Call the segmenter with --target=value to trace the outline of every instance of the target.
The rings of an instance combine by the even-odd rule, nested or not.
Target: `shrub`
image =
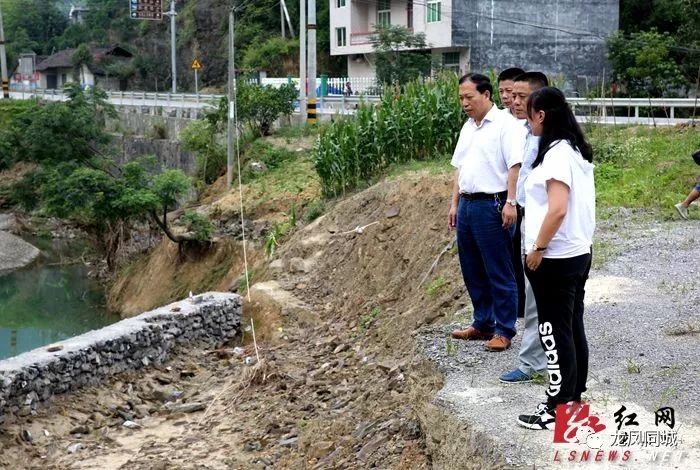
[[[324,213],[325,209],[325,203],[321,200],[316,200],[308,205],[304,214],[304,218],[307,222],[311,222],[319,217]]]
[[[214,228],[208,217],[199,213],[192,211],[186,211],[182,218],[186,225],[188,231],[193,232],[194,239],[201,242],[210,241],[214,232]]]
[[[195,153],[197,162],[197,178],[207,184],[213,183],[225,171],[227,159],[227,151],[223,144],[220,143],[217,135],[218,129],[218,122],[212,119],[196,120],[190,124],[182,131],[181,138],[184,149]]]
[[[274,122],[281,117],[291,115],[294,110],[294,102],[299,94],[293,85],[284,85],[278,88],[271,86],[264,86],[248,83],[244,80],[239,80],[236,91],[238,120],[243,124],[256,131],[262,136],[269,135]]]

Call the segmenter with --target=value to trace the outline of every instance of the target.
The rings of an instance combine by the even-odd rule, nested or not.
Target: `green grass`
[[[0,100],[0,127],[9,126],[16,116],[37,106],[37,101],[33,100]]]
[[[322,215],[326,211],[325,203],[322,199],[318,199],[308,204],[305,208],[304,215],[304,219],[307,223],[311,222]]]
[[[632,359],[628,358],[627,360],[626,367],[628,374],[637,374],[641,373],[641,365]]]
[[[446,355],[451,356],[455,354],[457,350],[457,347],[450,335],[446,336],[445,345]]]
[[[451,157],[446,155],[427,160],[414,160],[400,164],[395,164],[389,167],[386,172],[386,179],[396,179],[408,173],[424,173],[430,175],[437,175],[450,174],[455,170],[450,163]]]
[[[536,372],[532,374],[532,383],[539,385],[547,385],[548,383],[548,379],[547,374]]]
[[[446,284],[446,281],[444,277],[440,276],[433,281],[427,286],[426,291],[429,297],[433,298],[437,296]]]
[[[592,265],[592,269],[600,269],[608,262],[614,258],[619,254],[619,247],[614,242],[599,238],[594,237],[592,255],[593,256]]]
[[[374,307],[369,314],[363,316],[360,320],[360,331],[363,332],[367,331],[374,322],[377,317],[381,314],[381,310],[377,307]]]
[[[626,127],[600,126],[587,127],[586,133],[594,149],[597,204],[599,208],[614,207],[639,208],[664,211],[668,216],[672,216],[672,205],[684,199],[696,181],[700,172],[690,156],[693,151],[700,147],[700,131],[692,128],[654,128],[642,126]]]
[[[281,137],[288,139],[293,139],[317,135],[319,131],[323,124],[317,125],[311,125],[304,123],[306,124],[299,124],[281,127],[273,132],[273,136]]]

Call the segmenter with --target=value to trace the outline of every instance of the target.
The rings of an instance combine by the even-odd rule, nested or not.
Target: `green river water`
[[[79,243],[48,240],[28,240],[43,251],[39,260],[27,268],[7,274],[0,274],[0,360],[119,321],[119,316],[109,314],[106,309],[104,290],[98,282],[88,276],[89,268],[82,264],[60,265],[59,261],[79,257],[84,246]]]

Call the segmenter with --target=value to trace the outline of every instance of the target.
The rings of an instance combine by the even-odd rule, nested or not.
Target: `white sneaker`
[[[682,203],[677,203],[679,204],[674,205],[675,208],[679,214],[683,219],[687,219],[689,218],[688,213],[688,208],[683,205]]]

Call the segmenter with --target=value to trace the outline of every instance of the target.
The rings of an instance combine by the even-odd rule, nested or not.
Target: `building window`
[[[344,27],[340,28],[336,28],[336,41],[337,47],[344,47],[347,45],[346,38],[346,29],[347,28]]]
[[[346,6],[346,0],[336,0],[336,6],[337,8],[341,8]]]
[[[429,0],[427,3],[427,23],[440,22],[441,20],[441,1]]]
[[[407,0],[407,28],[412,30],[413,26],[413,0]]]
[[[378,0],[377,5],[377,26],[382,27],[387,27],[391,25],[391,0]]]
[[[448,52],[443,54],[443,68],[447,70],[451,70],[459,73],[460,67],[460,52]]]

